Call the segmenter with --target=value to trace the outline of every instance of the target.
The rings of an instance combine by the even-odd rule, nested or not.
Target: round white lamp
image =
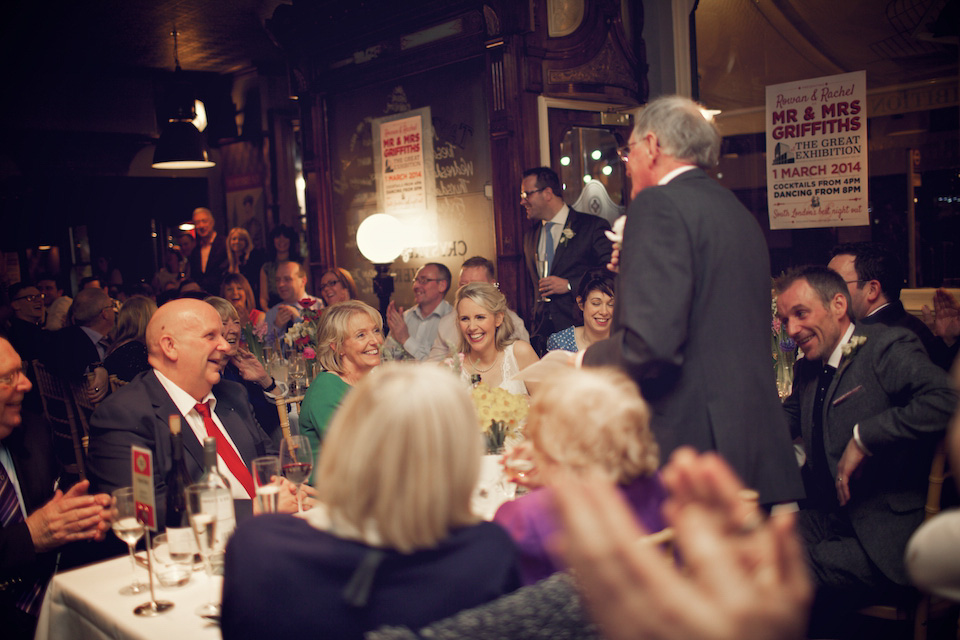
[[[385,319],[390,299],[394,291],[394,280],[389,270],[393,262],[406,247],[406,229],[401,222],[389,214],[376,213],[363,220],[357,230],[357,246],[364,257],[374,264],[376,272],[373,282],[374,289],[379,301],[381,314]]]

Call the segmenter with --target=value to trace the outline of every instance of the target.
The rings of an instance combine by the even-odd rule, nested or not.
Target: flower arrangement
[[[496,451],[504,446],[507,440],[514,437],[518,438],[522,437],[521,431],[523,423],[527,417],[528,405],[528,400],[526,396],[514,394],[500,388],[491,388],[482,382],[472,389],[472,397],[478,417],[478,424],[486,439],[488,452]]]
[[[264,350],[264,342],[267,331],[266,321],[262,320],[255,325],[248,323],[244,325],[242,330],[244,340],[248,349],[258,360],[261,364],[266,365],[266,360]]]
[[[772,297],[771,311],[772,315],[771,329],[772,333],[771,340],[773,363],[779,396],[783,398],[791,394],[793,377],[793,367],[797,359],[797,346],[794,340],[787,335],[786,330],[777,314],[777,297],[774,290]]]
[[[316,304],[316,300],[309,298],[300,299],[300,304],[303,308],[301,312],[301,321],[294,324],[287,330],[283,337],[284,342],[289,346],[302,350],[305,358],[309,360],[316,358],[318,329],[322,315],[322,309],[311,308]]]

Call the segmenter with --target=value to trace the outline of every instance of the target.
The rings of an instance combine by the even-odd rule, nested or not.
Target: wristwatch
[[[270,392],[276,389],[277,385],[275,379],[271,378],[271,384],[268,386],[263,388],[264,393],[265,392]]]

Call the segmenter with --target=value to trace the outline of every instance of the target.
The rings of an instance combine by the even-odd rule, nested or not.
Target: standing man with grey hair
[[[774,381],[769,343],[771,298],[770,269],[767,246],[755,218],[733,195],[704,172],[718,162],[720,134],[701,114],[697,105],[686,97],[668,96],[651,101],[639,114],[627,148],[621,149],[633,189],[620,251],[615,253],[612,263],[619,271],[612,337],[590,347],[581,358],[584,365],[617,365],[633,377],[653,409],[652,427],[665,459],[681,445],[719,452],[766,504],[794,501],[803,496],[801,480]]]

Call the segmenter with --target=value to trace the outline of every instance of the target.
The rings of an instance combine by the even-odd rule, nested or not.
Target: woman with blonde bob
[[[116,375],[118,379],[128,382],[139,373],[151,369],[147,359],[147,351],[145,343],[145,332],[150,319],[157,309],[155,301],[143,296],[132,296],[124,302],[118,314],[114,341],[106,353],[104,365],[110,375]]]
[[[461,610],[487,602],[518,587],[515,548],[500,526],[479,520],[470,510],[471,495],[478,478],[481,449],[474,408],[467,390],[447,371],[430,365],[391,363],[366,376],[346,398],[334,417],[318,463],[318,505],[303,519],[266,515],[246,521],[235,532],[227,549],[223,598],[223,638],[295,637],[307,629],[316,637],[361,638],[365,632],[386,624],[418,628]]]
[[[309,439],[314,451],[318,451],[327,429],[331,417],[348,391],[381,363],[382,330],[383,322],[379,311],[358,300],[351,300],[335,304],[324,310],[318,329],[316,359],[322,369],[312,382],[304,397],[300,412],[300,432]]]
[[[239,227],[234,227],[229,232],[226,240],[228,259],[228,273],[244,275],[255,295],[259,292],[255,291],[259,282],[260,269],[264,261],[262,251],[255,248],[252,238],[246,229]],[[249,304],[256,306],[256,297]]]
[[[666,494],[658,476],[659,448],[650,429],[650,411],[634,382],[615,369],[597,368],[564,371],[542,382],[532,398],[526,429],[530,459],[540,477],[547,478],[558,470],[584,475],[599,475],[616,484],[642,527],[651,534],[665,527],[660,510]],[[553,501],[550,488],[539,488],[516,500],[503,504],[493,520],[509,531],[520,550],[521,573],[524,584],[532,584],[564,568],[547,551],[548,540],[560,527],[553,514]]]
[[[536,353],[528,343],[511,338],[514,333],[513,321],[506,312],[507,308],[506,299],[495,285],[485,282],[474,282],[461,287],[457,292],[455,309],[460,335],[460,351],[462,355],[461,375],[467,382],[476,374],[488,387],[499,387],[515,394],[527,395],[528,389],[524,382],[510,379],[521,370],[538,360]]]

